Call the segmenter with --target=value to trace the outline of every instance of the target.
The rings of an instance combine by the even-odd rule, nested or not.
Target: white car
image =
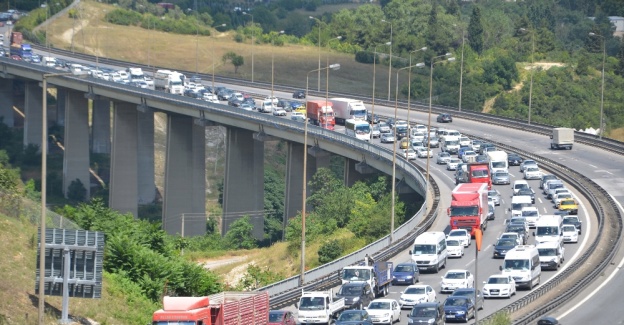
[[[434,157],[433,156],[433,151],[421,146],[422,147],[415,147],[414,150],[416,151],[418,158],[427,158],[427,156],[430,158]]]
[[[482,292],[484,298],[504,297],[509,298],[516,293],[516,287],[515,282],[512,276],[508,275],[493,275],[488,278],[488,280],[483,282],[484,286]]]
[[[371,129],[371,137],[374,138],[379,138],[381,135],[380,129],[378,125],[373,125],[373,127]]]
[[[236,92],[232,94],[232,98],[233,97],[240,101],[244,101],[245,98],[243,94],[239,92]],[[202,86],[201,86],[202,88],[204,87]]]
[[[465,229],[454,229],[456,230],[451,230],[447,236],[446,237],[447,240],[454,239],[459,240],[462,244],[465,248],[466,247],[470,246],[471,242],[471,234]]]
[[[578,243],[578,232],[575,226],[573,225],[565,225],[562,227],[563,239],[565,243]]]
[[[283,108],[273,105],[272,115],[273,114],[275,116],[286,116],[287,114],[285,110]]]
[[[441,286],[440,292],[452,292],[458,288],[474,288],[474,278],[472,274],[466,270],[456,269],[454,270],[449,270],[446,275],[441,277],[440,288]]]
[[[396,322],[400,321],[401,308],[399,304],[396,300],[392,299],[375,299],[369,303],[368,307],[365,308],[371,318],[373,323],[378,324],[392,324]]]
[[[511,239],[515,241],[517,245],[524,245],[524,242],[523,237],[521,237],[518,233],[514,232],[507,232],[502,234],[497,238],[500,239]]]
[[[411,160],[413,160],[417,158],[417,155],[415,150],[413,149],[405,149],[404,151],[404,155],[406,159]]]
[[[279,99],[277,97],[273,96],[274,97],[268,96],[264,99],[264,101],[268,101],[272,102],[273,105],[277,106],[277,105],[279,101]]]
[[[412,307],[417,304],[425,302],[432,302],[436,300],[436,292],[431,286],[422,284],[420,285],[411,285],[406,288],[404,292],[403,290],[400,297],[399,302],[401,309],[408,307]]]
[[[459,240],[455,239],[447,239],[446,241],[448,258],[449,257],[454,257],[461,258],[464,254],[464,246]]]
[[[208,92],[204,92],[202,98],[204,100],[213,103],[219,103],[219,101],[217,95]]]
[[[460,162],[461,164],[461,160],[457,158],[452,158],[447,162],[447,166],[446,169],[452,171],[456,170],[459,164]]]
[[[529,167],[536,167],[537,169],[538,165],[537,162],[533,160],[525,159],[520,165],[520,171],[523,172]]]
[[[530,180],[531,179],[541,179],[542,174],[538,167],[528,166],[524,171],[524,179]]]
[[[468,163],[473,161],[476,159],[477,153],[473,151],[467,151],[463,153],[462,158],[462,159],[464,163]]]
[[[539,211],[537,207],[532,206],[530,207],[523,207],[521,210],[521,216],[525,219],[527,223],[529,228],[535,228],[536,226],[536,222],[540,219],[540,215]]]

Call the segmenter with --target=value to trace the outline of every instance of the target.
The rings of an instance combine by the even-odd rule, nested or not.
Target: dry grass
[[[618,128],[610,131],[608,135],[611,138],[620,141],[624,141],[624,128]]]
[[[234,32],[215,32],[212,37],[189,35],[178,35],[129,26],[120,26],[107,23],[102,20],[106,11],[111,11],[115,7],[90,0],[81,1],[82,20],[76,20],[75,27],[73,20],[66,16],[61,17],[50,24],[48,31],[51,45],[58,48],[71,49],[72,27],[75,31],[73,42],[75,51],[139,63],[190,71],[197,69],[200,73],[211,74],[214,61],[216,74],[251,79],[252,49],[254,53],[254,81],[271,82],[271,59],[274,54],[274,83],[285,84],[305,88],[307,72],[318,68],[319,54],[318,47],[287,44],[281,47],[262,44],[237,43],[233,40]],[[321,56],[322,67],[328,62],[341,64],[341,69],[330,73],[329,87],[336,91],[372,95],[373,65],[356,63],[353,55],[332,52],[322,49]],[[388,81],[388,69],[378,64],[376,74],[376,96],[387,97]],[[244,57],[245,63],[235,76],[232,64],[222,65],[221,57],[230,50]],[[317,73],[310,73],[309,78],[310,89],[316,90],[318,85]],[[321,89],[325,89],[325,76],[321,75]],[[393,72],[392,80],[396,80],[396,73]],[[394,94],[394,86],[390,91]]]

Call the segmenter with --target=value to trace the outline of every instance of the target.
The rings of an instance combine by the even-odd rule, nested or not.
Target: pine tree
[[[473,9],[468,28],[468,35],[469,43],[472,49],[480,55],[484,49],[484,30],[483,25],[481,19],[481,15],[480,8],[476,5]]]

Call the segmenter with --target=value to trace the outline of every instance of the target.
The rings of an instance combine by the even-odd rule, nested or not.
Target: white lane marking
[[[492,245],[489,245],[482,250],[482,251],[486,251],[492,247]]]
[[[597,168],[597,166],[591,164],[587,164],[590,166],[594,168]]]
[[[466,264],[466,268],[467,267],[476,261],[475,260],[474,257],[471,261]]]
[[[541,205],[543,203],[540,197],[537,198],[537,199]]]
[[[547,210],[545,206],[544,208],[543,206],[544,214],[547,214]]]
[[[589,294],[581,301],[569,309],[559,317],[560,319],[566,316],[571,313],[589,300],[596,294],[616,276],[617,272],[621,270],[624,265],[624,257],[622,259],[611,275],[606,279],[593,291]],[[611,195],[609,196],[615,201],[619,208],[619,209],[624,211],[624,207]],[[586,236],[583,242],[583,246],[586,240],[588,236]]]

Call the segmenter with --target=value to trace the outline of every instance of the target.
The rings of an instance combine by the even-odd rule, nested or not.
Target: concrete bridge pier
[[[137,206],[138,196],[137,175],[139,168],[137,155],[138,147],[137,133],[136,129],[137,125],[137,114],[136,105],[125,102],[114,102],[113,117],[112,142],[112,146],[110,162],[110,176],[109,207],[122,213],[131,213],[135,218],[139,215]]]
[[[56,124],[59,126],[65,126],[65,109],[66,101],[67,89],[59,87],[57,87],[57,101],[56,120]]]
[[[222,235],[226,234],[233,222],[245,216],[249,216],[254,227],[253,234],[255,238],[262,239],[264,232],[264,142],[255,140],[253,131],[229,127],[226,134],[226,145],[225,172],[223,197]]]
[[[139,109],[137,116],[137,130],[138,136],[137,141],[138,149],[138,205],[144,205],[153,203],[156,197],[155,173],[154,146],[154,114],[153,109]]]
[[[68,194],[68,189],[72,182],[78,179],[84,186],[86,190],[86,200],[90,198],[89,148],[88,101],[82,92],[74,91],[67,91],[65,106],[66,125],[64,131],[64,141],[65,151],[63,165],[63,192],[66,198]]]
[[[304,149],[303,144],[292,142],[288,142],[288,147],[285,178],[286,177],[285,187],[283,224],[284,230],[287,225],[288,219],[296,216],[302,209],[303,200],[302,196],[303,188],[303,153]]]
[[[170,234],[179,234],[185,236],[205,235],[206,225],[205,203],[206,199],[205,152],[205,126],[194,123],[193,117],[171,114],[168,115],[165,170],[165,182],[163,212],[163,227]]]
[[[25,93],[24,112],[25,116],[24,120],[23,139],[23,145],[27,146],[31,144],[36,145],[40,148],[42,144],[42,132],[43,106],[42,108],[43,99],[42,88],[38,82],[25,82]]]
[[[366,176],[377,172],[375,169],[367,164],[365,160],[360,162],[349,158],[345,158],[344,177],[344,182],[345,186],[350,187],[358,181],[363,180],[368,177]]]
[[[3,123],[9,127],[14,127],[14,114],[13,107],[14,103],[13,96],[13,79],[7,78],[0,78],[0,117],[3,118]]]
[[[105,154],[109,154],[111,149],[111,113],[110,106],[111,104],[110,99],[105,98],[101,99],[94,99],[92,105],[92,119],[91,142],[91,149],[93,153]]]

